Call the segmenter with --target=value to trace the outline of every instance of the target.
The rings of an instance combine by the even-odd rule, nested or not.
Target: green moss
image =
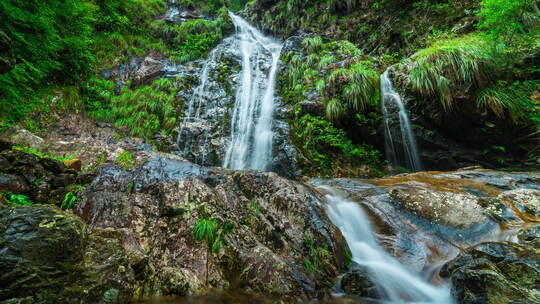
[[[115,163],[123,169],[126,170],[133,168],[136,164],[132,153],[128,151],[122,151],[118,156],[115,161]]]

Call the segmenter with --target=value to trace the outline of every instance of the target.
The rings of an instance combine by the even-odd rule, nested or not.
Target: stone
[[[0,299],[32,297],[34,304],[43,301],[51,304],[55,299],[60,302],[63,295],[70,292],[65,288],[70,284],[80,279],[80,267],[84,254],[84,224],[76,216],[63,212],[58,208],[46,205],[32,205],[34,206],[0,208],[0,247],[2,251],[0,258],[0,269],[4,270],[0,278]],[[73,299],[63,303],[74,303]]]
[[[73,169],[77,171],[81,171],[82,167],[82,163],[80,159],[68,159],[70,160],[66,160],[63,162],[66,167],[69,168]]]
[[[161,75],[162,73],[162,68],[165,66],[161,62],[149,56],[146,56],[136,72],[133,78],[132,87],[141,86],[139,85],[147,84],[153,79]]]
[[[89,237],[84,224],[79,218],[56,207],[48,205],[33,205],[25,207],[0,207],[0,247],[2,251],[0,258],[0,269],[9,270],[0,276],[0,299],[8,301],[3,303],[66,303],[70,304],[115,303],[130,303],[135,289],[135,281],[136,269],[144,270],[144,260],[135,252],[128,252],[123,245],[124,239],[122,232],[109,229],[95,230]]]
[[[11,167],[11,163],[4,157],[0,155],[0,172],[4,171],[10,168]]]
[[[90,183],[96,178],[97,174],[93,172],[89,172],[91,173],[83,173],[78,175],[76,181],[77,184],[85,185]]]
[[[12,149],[13,145],[13,144],[4,140],[0,139],[0,151],[8,150]]]
[[[423,189],[413,188],[396,188],[391,190],[390,195],[394,201],[410,212],[435,222],[439,222],[454,227],[468,227],[486,222],[488,219],[484,211],[479,202],[479,198],[470,194],[443,192],[437,192]]]
[[[60,161],[54,159],[48,158],[43,158],[39,160],[42,165],[43,165],[46,170],[50,171],[55,174],[59,174],[63,172],[65,168],[65,165]]]
[[[503,192],[500,196],[500,198],[510,200],[520,211],[528,214],[532,216],[540,216],[540,190],[530,189],[516,189],[509,191]]]
[[[0,134],[0,140],[6,141],[11,143],[15,145],[30,147],[38,151],[42,151],[44,147],[44,141],[42,138],[35,135],[29,131],[25,129],[21,128],[17,126],[12,126]]]
[[[476,303],[540,303],[540,249],[520,244],[505,242],[503,243],[485,243],[468,249],[453,260],[445,264],[441,270],[441,276],[449,278],[452,284],[452,292],[459,303],[469,304]]]
[[[90,230],[111,229],[125,232],[124,250],[138,252],[145,257],[144,277],[147,283],[137,292],[137,296],[150,296],[158,294],[182,295],[210,288],[248,288],[256,292],[290,300],[305,297],[318,297],[327,291],[340,269],[344,269],[346,245],[338,229],[330,222],[316,197],[306,188],[295,182],[287,180],[274,173],[265,173],[253,171],[233,171],[217,168],[202,168],[171,155],[163,154],[154,154],[153,158],[133,170],[123,171],[113,164],[106,164],[98,168],[96,180],[79,194],[81,198],[73,211],[87,223]],[[223,247],[217,252],[211,253],[206,267],[207,246],[193,239],[192,229],[203,213],[221,222],[234,224],[233,232],[224,236]],[[305,237],[312,239],[313,243],[331,253],[328,258],[321,261],[325,271],[313,275],[302,265],[308,250],[304,242]],[[261,214],[255,217],[251,207],[254,203]],[[199,289],[199,282],[204,282]]]
[[[376,286],[371,280],[367,274],[367,269],[359,267],[355,267],[344,275],[341,280],[341,288],[349,295],[353,295],[355,296],[376,299],[380,298],[380,296]]]
[[[55,188],[66,187],[75,183],[76,179],[74,175],[72,174],[60,174],[56,176],[53,176],[51,183],[52,187]]]
[[[15,194],[25,193],[29,191],[30,191],[30,187],[25,179],[19,176],[8,174],[0,174],[0,191],[4,191],[11,192]]]

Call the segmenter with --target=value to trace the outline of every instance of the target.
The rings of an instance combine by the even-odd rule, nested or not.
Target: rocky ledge
[[[155,155],[139,167],[125,171],[110,163],[101,166],[93,183],[80,193],[81,199],[73,214],[48,205],[35,205],[23,207],[0,207],[0,243],[5,253],[0,256],[1,269],[13,269],[0,277],[0,300],[8,300],[12,303],[50,303],[51,297],[63,303],[128,303],[131,299],[157,295],[177,295],[200,294],[211,288],[237,288],[282,299],[288,302],[325,296],[338,274],[346,268],[348,249],[338,229],[332,225],[322,209],[319,201],[308,188],[272,173],[202,168],[170,155]],[[196,239],[193,228],[203,219],[214,222],[218,228],[216,233],[221,245],[216,248]]]

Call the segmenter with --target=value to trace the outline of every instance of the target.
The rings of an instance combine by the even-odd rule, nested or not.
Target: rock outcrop
[[[244,288],[254,292],[291,300],[322,296],[329,287],[326,282],[331,282],[345,266],[345,254],[348,249],[338,230],[329,221],[315,196],[304,186],[280,177],[276,174],[245,171],[235,172],[223,169],[207,169],[175,158],[157,155],[142,166],[126,172],[111,164],[102,166],[94,183],[84,191],[76,212],[87,224],[92,235],[109,230],[130,258],[124,266],[127,272],[133,272],[138,284],[134,291],[136,296],[157,295],[185,295],[199,292],[209,287],[226,288]],[[232,232],[223,236],[224,246],[218,251],[209,253],[205,244],[195,241],[192,231],[198,220],[204,218],[214,220],[220,225],[233,224]],[[323,248],[328,254],[316,269],[306,268],[305,263],[316,257],[311,256],[313,249]]]
[[[468,249],[458,257],[444,266],[441,272],[442,276],[450,278],[452,285],[452,292],[460,303],[491,303],[495,304],[512,303],[540,303],[540,250],[536,247],[531,247],[510,243],[486,243]]]

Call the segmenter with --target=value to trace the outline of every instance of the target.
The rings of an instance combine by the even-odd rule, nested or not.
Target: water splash
[[[241,84],[237,91],[236,100],[231,121],[231,139],[224,160],[223,166],[232,169],[251,169],[266,170],[271,159],[273,137],[272,124],[274,108],[274,100],[275,82],[282,45],[273,39],[265,36],[240,17],[229,13],[235,26],[238,45],[242,58],[242,67]],[[271,58],[270,67],[264,65],[266,58]],[[265,70],[270,70],[266,74]]]
[[[406,109],[399,94],[395,90],[389,75],[390,67],[381,76],[381,105],[384,119],[385,141],[385,146],[386,156],[393,166],[397,167],[403,164],[412,171],[421,171],[423,168],[419,154],[416,141]],[[399,119],[399,128],[395,127],[395,120],[396,114]]]
[[[371,280],[375,283],[384,303],[405,303],[448,304],[455,303],[450,294],[450,290],[447,285],[434,286],[419,275],[409,270],[396,259],[389,254],[378,244],[367,216],[359,205],[354,202],[347,201],[334,193],[330,187],[324,189],[332,194],[326,195],[328,213],[332,221],[341,231],[351,249],[353,261],[366,269]]]

